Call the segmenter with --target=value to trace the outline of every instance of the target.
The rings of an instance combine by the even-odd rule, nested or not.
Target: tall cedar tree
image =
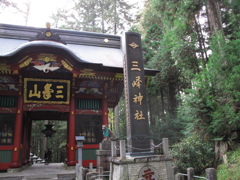
[[[71,29],[76,30],[95,32],[115,34],[119,33],[127,28],[133,21],[134,17],[133,18],[130,12],[132,6],[127,3],[123,0],[72,0],[73,4],[71,8],[67,9],[59,9],[56,14],[53,14],[52,18],[54,19],[55,25],[59,28]]]

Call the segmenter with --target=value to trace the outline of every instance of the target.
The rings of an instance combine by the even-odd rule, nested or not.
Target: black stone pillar
[[[129,32],[125,33],[125,39],[123,50],[125,51],[124,58],[124,76],[125,96],[126,104],[127,138],[128,152],[133,153],[138,152],[146,152],[150,151],[150,144],[149,129],[147,108],[146,89],[145,82],[144,67],[143,63],[142,52],[141,39],[140,34]]]

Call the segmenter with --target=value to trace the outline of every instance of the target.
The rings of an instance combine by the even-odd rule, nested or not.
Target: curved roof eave
[[[9,60],[9,62],[15,63],[15,62],[20,59],[13,57],[21,56],[25,56],[31,53],[52,53],[60,55],[66,58],[74,59],[76,62],[84,64],[91,64],[97,66],[102,70],[105,71],[107,67],[107,69],[111,69],[110,71],[117,73],[123,73],[123,67],[113,66],[100,63],[87,61],[82,59],[66,45],[63,44],[58,42],[45,40],[34,40],[36,41],[27,42],[19,46],[15,49],[10,52],[2,54],[0,54],[0,60]],[[145,68],[144,68],[145,74],[147,76],[154,76],[160,71],[151,69]]]
[[[33,41],[25,43],[21,45],[12,51],[4,54],[0,54],[0,59],[7,59],[11,58],[12,61],[14,61],[14,59],[12,59],[12,57],[17,56],[20,54],[26,55],[30,53],[56,53],[56,51],[58,55],[62,55],[63,57],[67,55],[74,59],[78,62],[86,64],[93,64],[101,66],[104,64],[100,63],[94,63],[84,60],[80,58],[70,49],[65,45],[57,42],[44,40],[35,40],[37,41]]]

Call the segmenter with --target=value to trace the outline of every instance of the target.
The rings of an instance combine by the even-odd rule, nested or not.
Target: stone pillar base
[[[18,168],[10,168],[6,171],[9,173],[15,173],[23,171],[22,170],[22,168],[20,167]]]
[[[66,165],[65,168],[67,170],[75,170],[76,168],[76,166],[70,166]]]
[[[112,169],[110,177],[111,180],[129,180],[127,179],[136,180],[148,179],[163,180],[174,180],[174,173],[172,165],[172,159],[174,159],[170,156],[160,155],[154,155],[156,156],[136,157],[127,157],[127,159],[123,160],[122,160],[118,157],[116,157],[112,158],[111,163],[111,169]]]

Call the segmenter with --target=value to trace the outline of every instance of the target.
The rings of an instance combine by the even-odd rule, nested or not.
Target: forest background
[[[240,141],[240,82],[240,0],[152,0],[144,1],[142,8],[137,9],[138,4],[132,4],[128,1],[120,0],[71,0],[71,7],[58,9],[52,16],[52,23],[56,28],[60,28],[121,35],[125,31],[133,31],[141,34],[145,67],[159,70],[158,74],[152,78],[148,86],[148,107],[151,136],[155,144],[159,143],[163,137],[168,137],[173,147],[172,153],[177,160],[176,164],[182,173],[188,167],[193,166],[197,174],[201,174],[206,167],[217,167],[221,162],[224,154],[238,149]],[[126,134],[124,96],[118,106],[120,125],[120,138],[125,140]],[[0,0],[0,7],[6,9],[10,7],[23,14],[27,21],[29,8],[21,9],[9,0]],[[115,131],[115,117],[113,109],[109,115],[112,122],[111,128]],[[63,125],[59,125],[59,131],[63,130]],[[239,167],[234,174],[240,173]]]

